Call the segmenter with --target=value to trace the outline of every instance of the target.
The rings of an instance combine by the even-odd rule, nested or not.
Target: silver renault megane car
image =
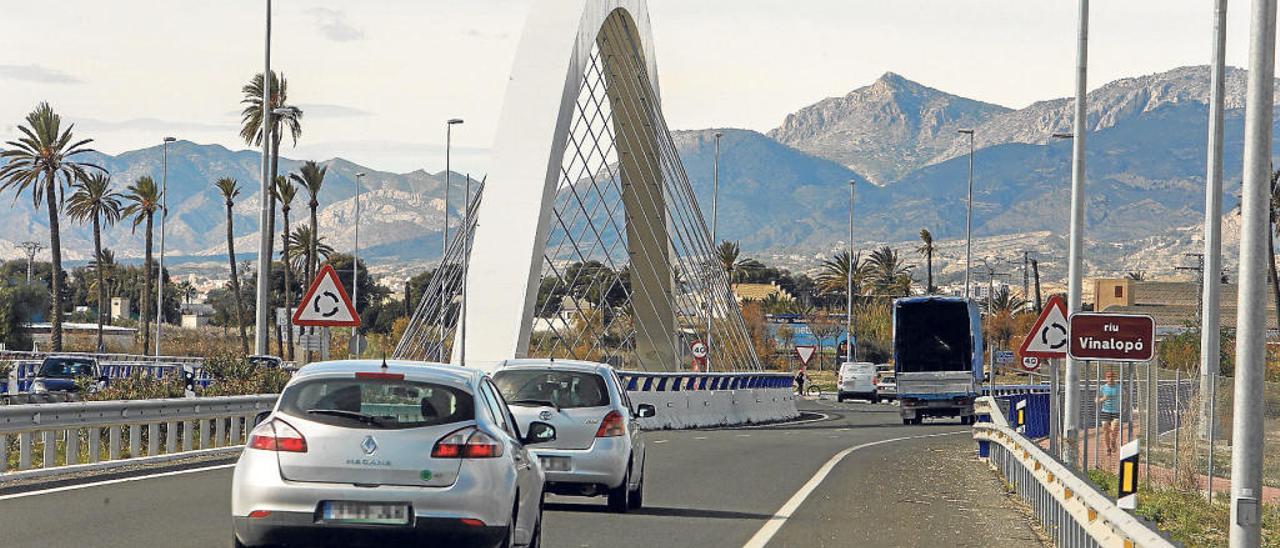
[[[274,411],[253,429],[235,469],[232,492],[234,546],[393,546],[397,545],[486,546],[538,546],[540,542],[544,474],[526,445],[554,441],[556,428],[544,422],[529,423],[522,431],[496,387],[483,372],[442,364],[359,360],[317,363],[302,367],[285,387]]]

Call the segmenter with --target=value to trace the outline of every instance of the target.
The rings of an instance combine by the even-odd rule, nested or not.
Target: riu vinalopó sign
[[[1091,313],[1076,313],[1071,316],[1069,334],[1070,339],[1069,353],[1074,359],[1139,362],[1152,360],[1154,351],[1154,321],[1150,316]]]

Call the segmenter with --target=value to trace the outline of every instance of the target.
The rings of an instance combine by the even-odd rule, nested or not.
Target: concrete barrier
[[[651,430],[700,428],[770,423],[794,419],[799,416],[790,375],[774,373],[652,373],[620,372],[633,405],[652,404],[657,410],[656,416],[640,420],[641,427]]]

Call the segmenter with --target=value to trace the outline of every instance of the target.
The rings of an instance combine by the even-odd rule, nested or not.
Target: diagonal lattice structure
[[[397,359],[448,361],[458,325],[463,288],[463,272],[464,258],[469,252],[469,244],[475,229],[477,218],[476,212],[485,184],[482,180],[473,189],[469,176],[465,185],[465,200],[463,222],[464,228],[453,233],[440,264],[432,275],[404,334],[394,350],[393,356]]]
[[[438,358],[448,345],[431,342],[455,337],[451,357],[459,362],[464,344],[470,365],[485,368],[511,357],[557,357],[605,362],[630,370],[668,371],[688,369],[693,363],[688,349],[694,340],[710,341],[710,370],[756,370],[761,367],[723,268],[719,266],[709,232],[662,114],[645,7],[641,0],[583,0],[579,3],[547,1],[535,5],[517,56],[495,147],[493,175],[478,208],[466,290],[465,342],[449,309],[459,284],[447,269],[440,270],[439,298],[425,299],[395,354],[399,357]],[[553,32],[555,27],[569,28],[564,36]]]

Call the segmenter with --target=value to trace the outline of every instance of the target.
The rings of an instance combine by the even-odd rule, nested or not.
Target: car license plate
[[[325,501],[322,507],[322,520],[326,522],[341,523],[393,525],[409,525],[409,508],[408,504],[386,503],[374,503],[343,501]]]
[[[546,457],[539,457],[540,463],[544,471],[570,471],[570,457],[548,456]]]

